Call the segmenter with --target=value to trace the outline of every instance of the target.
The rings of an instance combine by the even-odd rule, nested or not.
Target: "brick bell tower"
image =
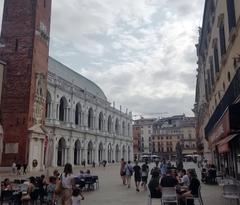
[[[1,41],[4,46],[0,51],[0,57],[6,64],[3,81],[3,86],[1,110],[1,117],[4,134],[3,141],[2,166],[10,166],[14,161],[22,164],[27,163],[31,169],[39,170],[43,168],[44,160],[44,148],[46,137],[43,127],[45,116],[45,105],[47,85],[48,60],[49,52],[50,21],[51,15],[51,0],[4,0],[4,7],[1,36]]]

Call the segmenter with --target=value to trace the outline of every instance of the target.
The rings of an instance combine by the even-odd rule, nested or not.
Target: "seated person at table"
[[[29,182],[27,192],[25,195],[24,193],[21,200],[23,201],[23,202],[31,200],[32,192],[33,194],[36,186],[36,179],[34,177],[30,177],[29,180]]]
[[[169,169],[167,169],[166,174],[166,176],[163,176],[161,180],[161,184],[160,182],[161,187],[175,187],[178,183],[178,182],[171,174],[171,170]]]
[[[151,198],[161,198],[162,196],[161,188],[159,184],[159,172],[153,172],[152,175],[152,177],[148,185],[149,191],[150,189]]]
[[[80,175],[77,177],[80,178],[80,179],[85,177],[86,176],[84,172],[81,170],[80,171]]]
[[[211,183],[212,184],[216,183],[216,170],[215,165],[212,164],[208,170],[206,180],[207,183]]]
[[[85,176],[88,177],[92,176],[91,175],[91,173],[89,169],[86,171],[86,172]]]
[[[180,204],[184,204],[186,196],[187,197],[193,197],[193,196],[197,197],[198,195],[198,190],[200,185],[200,181],[197,178],[197,177],[196,173],[192,170],[188,170],[188,172],[187,172],[190,179],[190,184],[187,191],[181,195],[181,201],[182,203]]]
[[[55,203],[55,197],[56,183],[56,179],[57,181],[56,177],[52,176],[49,178],[49,185],[47,187],[47,204],[51,205]]]
[[[12,186],[10,181],[9,178],[7,178],[3,181],[2,186],[2,190],[7,191],[12,190]]]
[[[187,174],[185,169],[184,168],[181,172],[181,177],[182,175],[181,182],[182,187],[183,186],[187,186],[188,187],[190,183],[190,180],[188,175]]]

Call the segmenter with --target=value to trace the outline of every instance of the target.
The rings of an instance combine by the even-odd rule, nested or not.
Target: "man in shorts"
[[[136,191],[139,192],[139,187],[141,180],[141,167],[139,166],[137,161],[135,161],[135,166],[133,167],[134,175],[135,183],[136,187]]]
[[[147,161],[142,165],[142,170],[141,168],[142,172],[142,184],[141,184],[143,187],[145,191],[147,188],[146,184],[147,185],[148,178],[149,168]]]

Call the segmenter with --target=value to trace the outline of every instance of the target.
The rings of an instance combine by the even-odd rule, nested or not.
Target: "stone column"
[[[96,145],[95,152],[95,163],[98,164],[99,164],[99,155],[98,157],[99,153],[99,150],[97,146]]]
[[[72,142],[68,148],[68,154],[69,164],[70,162],[73,166],[74,162],[74,146],[72,144]]]
[[[55,114],[55,119],[58,120],[59,120],[59,104],[56,104],[56,105],[55,109],[56,107]]]

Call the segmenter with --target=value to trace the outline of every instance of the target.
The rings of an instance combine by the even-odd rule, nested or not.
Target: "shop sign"
[[[209,144],[210,146],[217,142],[221,139],[227,136],[228,136],[228,135],[230,131],[229,115],[229,111],[227,110],[225,114],[223,116],[219,121],[215,127],[212,131],[209,137]]]

